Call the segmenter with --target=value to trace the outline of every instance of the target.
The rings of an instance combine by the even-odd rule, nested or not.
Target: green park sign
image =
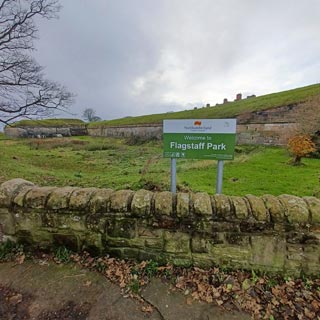
[[[234,156],[235,143],[236,139],[236,119],[187,119],[185,120],[164,120],[163,125],[164,157],[169,158],[185,158],[202,159],[225,160],[233,160]]]

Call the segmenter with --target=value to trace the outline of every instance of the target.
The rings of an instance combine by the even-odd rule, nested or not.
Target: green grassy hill
[[[212,107],[205,107],[196,109],[170,113],[154,114],[136,117],[130,117],[106,121],[95,122],[89,124],[89,127],[121,125],[130,125],[152,123],[160,123],[165,119],[171,119],[216,118],[233,118],[240,114],[262,110],[270,109],[291,104],[302,102],[316,95],[320,95],[320,84],[317,84],[291,90],[270,94],[248,99],[246,99]]]
[[[17,127],[26,127],[30,126],[35,127],[62,127],[66,126],[83,125],[85,124],[85,122],[79,119],[45,119],[41,120],[22,120],[14,123],[10,126]]]

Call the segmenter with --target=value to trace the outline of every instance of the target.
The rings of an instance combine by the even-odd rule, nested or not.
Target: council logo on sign
[[[197,126],[201,126],[202,122],[198,120],[196,120],[195,122],[194,120],[194,125]]]

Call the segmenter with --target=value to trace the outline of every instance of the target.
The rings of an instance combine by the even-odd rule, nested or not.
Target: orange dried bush
[[[312,140],[310,135],[302,134],[298,135],[296,135],[289,139],[288,144],[288,150],[293,154],[294,158],[292,159],[292,163],[295,165],[299,165],[301,162],[302,157],[304,157],[313,152],[316,151],[316,147],[314,142]]]

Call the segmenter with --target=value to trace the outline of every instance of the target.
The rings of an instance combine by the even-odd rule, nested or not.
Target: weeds
[[[58,263],[68,263],[71,261],[71,257],[72,252],[64,246],[58,246],[54,251],[54,260]]]
[[[145,272],[147,276],[148,277],[150,278],[156,276],[158,272],[159,265],[158,262],[151,260],[152,261],[148,261],[146,266],[145,268]]]
[[[18,256],[22,256],[24,253],[24,249],[22,245],[17,243],[10,240],[5,241],[7,242],[0,243],[0,261],[9,261],[13,260]]]

